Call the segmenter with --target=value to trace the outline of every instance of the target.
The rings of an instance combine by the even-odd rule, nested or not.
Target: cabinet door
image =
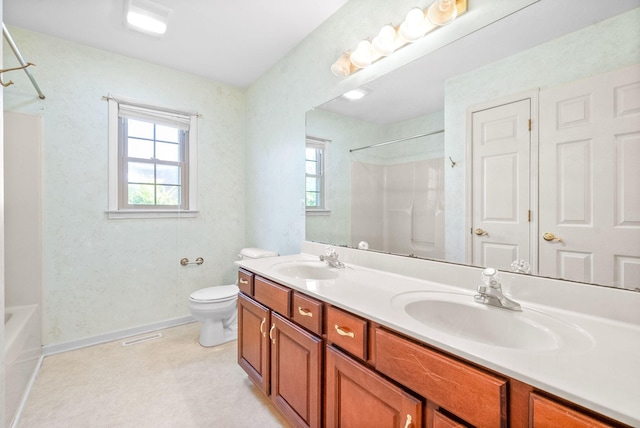
[[[326,353],[326,427],[349,427],[402,428],[406,427],[415,428],[422,427],[422,405],[421,401],[362,365],[329,346]]]
[[[267,308],[239,293],[238,298],[238,363],[245,371],[256,386],[268,395],[269,391],[270,366],[269,361],[269,344],[268,333],[270,326],[270,312]]]
[[[270,332],[271,344],[271,398],[275,405],[295,426],[308,427],[320,427],[321,417],[321,380],[322,358],[322,340],[300,328],[276,313],[272,313],[272,324],[273,328]]]

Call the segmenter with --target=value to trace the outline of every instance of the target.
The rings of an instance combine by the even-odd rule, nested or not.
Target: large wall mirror
[[[483,266],[640,291],[640,165],[640,3],[636,0],[605,2],[598,0],[557,2],[541,0],[465,36],[361,87],[366,95],[355,102],[340,96],[306,113],[307,148],[322,147],[325,201],[320,209],[307,211],[306,240],[356,248],[364,240],[370,250]],[[308,164],[320,152],[307,149]],[[473,9],[465,17],[471,19]]]

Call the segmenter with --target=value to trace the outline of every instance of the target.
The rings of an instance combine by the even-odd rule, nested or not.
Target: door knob
[[[488,235],[488,232],[487,232],[480,228],[478,228],[473,232],[478,236]]]
[[[556,237],[553,233],[549,232],[545,233],[544,232],[543,238],[544,240],[550,242],[552,241],[565,242],[561,239],[563,238]]]

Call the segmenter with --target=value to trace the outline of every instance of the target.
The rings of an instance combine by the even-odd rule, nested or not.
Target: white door
[[[540,92],[540,113],[539,174],[540,180],[539,271],[541,275],[628,288],[640,287],[640,66],[634,66]]]
[[[531,138],[530,133],[531,99],[521,100],[472,113],[472,224],[472,264],[482,266],[488,266],[503,270],[509,270],[513,260],[524,260],[531,264],[529,239],[530,181]]]

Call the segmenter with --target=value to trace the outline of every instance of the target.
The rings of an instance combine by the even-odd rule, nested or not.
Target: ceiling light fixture
[[[367,39],[361,41],[353,52],[348,51],[342,55],[331,67],[332,72],[337,76],[345,77],[362,68],[366,68],[379,59],[389,55],[398,49],[410,43],[418,41],[431,31],[441,26],[448,24],[467,11],[467,0],[436,0],[427,10],[416,6],[408,12],[404,21],[397,26],[389,25],[384,25],[372,42]]]
[[[369,91],[362,88],[357,88],[355,89],[347,92],[342,95],[342,97],[350,101],[353,101],[361,99],[369,93]]]
[[[149,0],[126,0],[125,13],[125,20],[128,28],[150,35],[158,37],[166,33],[169,17],[172,10],[165,6]]]

